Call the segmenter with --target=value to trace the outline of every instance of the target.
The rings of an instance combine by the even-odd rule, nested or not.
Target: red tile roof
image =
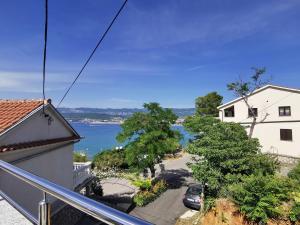
[[[81,138],[77,136],[70,136],[72,137],[67,137],[59,138],[44,140],[28,142],[13,144],[12,145],[0,146],[0,153],[3,152],[12,151],[21,149],[30,148],[41,146],[58,143],[62,142],[79,140]]]
[[[0,133],[11,127],[34,110],[41,106],[43,104],[43,100],[1,100],[0,98]]]

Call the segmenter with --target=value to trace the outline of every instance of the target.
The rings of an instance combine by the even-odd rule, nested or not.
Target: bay
[[[118,124],[93,124],[77,122],[71,122],[71,124],[76,131],[82,136],[84,137],[80,142],[76,143],[74,147],[75,151],[79,151],[86,152],[89,158],[92,158],[96,154],[106,149],[112,149],[123,145],[115,140],[117,135],[121,130],[121,126]],[[183,140],[181,142],[182,145],[186,145],[186,144],[191,137],[188,132],[184,130],[183,126],[176,126],[178,125],[172,127],[181,132],[183,136]]]

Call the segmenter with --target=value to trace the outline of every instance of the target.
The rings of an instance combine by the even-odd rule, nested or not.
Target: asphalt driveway
[[[159,225],[170,225],[175,224],[177,218],[184,214],[188,210],[182,203],[182,197],[186,191],[186,187],[184,187],[174,190],[169,190],[162,194],[158,199],[144,207],[137,207],[129,214]]]
[[[164,171],[160,172],[158,176],[165,178],[169,186],[169,189],[153,202],[144,207],[135,207],[129,214],[146,220],[155,224],[160,225],[170,225],[175,224],[176,220],[189,209],[184,206],[182,202],[183,197],[188,185],[189,184],[194,182],[188,169],[185,164],[190,160],[190,155],[186,155],[179,159],[169,160],[164,162]]]

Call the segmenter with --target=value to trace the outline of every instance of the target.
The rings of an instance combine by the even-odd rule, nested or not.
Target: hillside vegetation
[[[247,220],[244,215],[240,213],[239,209],[233,202],[228,199],[221,198],[217,200],[215,206],[211,209],[203,216],[198,213],[192,217],[185,219],[179,219],[175,225],[251,225],[256,224]],[[296,222],[294,223],[290,221],[283,219],[279,219],[275,220],[269,219],[266,224],[269,225],[299,225],[300,222]]]
[[[267,224],[270,220],[279,221],[284,220],[289,224],[300,220],[300,164],[293,170],[289,173],[289,177],[282,176],[277,172],[279,168],[279,164],[276,159],[268,155],[261,153],[258,139],[248,137],[244,127],[238,124],[222,122],[211,117],[197,116],[189,117],[184,122],[185,128],[194,134],[194,139],[188,144],[187,151],[190,153],[198,156],[190,165],[194,178],[205,185],[205,210],[214,209],[214,202],[218,202],[218,199],[223,198],[231,199],[244,219],[255,224]]]

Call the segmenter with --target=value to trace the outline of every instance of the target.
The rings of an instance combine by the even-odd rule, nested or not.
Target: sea
[[[117,147],[121,147],[123,143],[119,143],[115,140],[117,135],[121,130],[121,126],[118,124],[94,124],[78,122],[71,122],[71,124],[75,129],[83,138],[81,141],[75,144],[75,151],[84,152],[91,158],[97,153],[107,149],[113,149]],[[183,136],[181,143],[182,145],[186,145],[189,140],[192,136],[188,132],[184,130],[183,126],[175,125],[173,129],[180,131]]]

